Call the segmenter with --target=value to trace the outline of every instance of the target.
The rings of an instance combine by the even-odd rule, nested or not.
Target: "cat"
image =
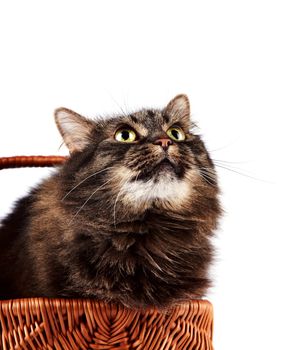
[[[127,307],[142,308],[152,306],[163,308],[191,299],[204,297],[210,285],[209,269],[213,256],[212,238],[220,216],[219,189],[214,165],[200,136],[193,132],[193,124],[190,119],[190,105],[188,97],[182,94],[175,97],[162,109],[143,109],[134,113],[90,120],[66,108],[60,108],[55,111],[56,124],[70,153],[70,158],[57,171],[17,202],[13,211],[3,220],[0,230],[0,299],[32,297],[48,297],[91,298],[123,304]]]

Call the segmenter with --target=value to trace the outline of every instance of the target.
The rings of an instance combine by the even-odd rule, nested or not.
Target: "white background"
[[[53,121],[53,110],[63,105],[88,116],[139,108],[145,106],[162,107],[178,93],[188,93],[192,104],[192,117],[198,124],[213,158],[227,162],[221,164],[246,175],[241,175],[229,170],[218,168],[225,212],[217,237],[218,258],[213,270],[214,287],[208,296],[214,305],[215,313],[214,345],[216,350],[268,349],[286,349],[286,271],[287,267],[286,248],[286,175],[287,60],[287,14],[284,1],[245,0],[237,1],[135,1],[35,1],[2,1],[0,5],[0,156],[42,154],[67,154],[65,147],[60,148],[61,140]],[[1,216],[7,213],[13,200],[23,194],[50,170],[2,170],[0,176]]]

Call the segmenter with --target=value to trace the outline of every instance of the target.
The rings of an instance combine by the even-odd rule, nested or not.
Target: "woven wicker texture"
[[[156,309],[150,309],[143,311],[130,310],[122,306],[90,300],[80,299],[73,300],[63,299],[32,298],[0,302],[0,329],[1,333],[0,348],[4,350],[16,350],[20,349],[31,350],[45,349],[68,350],[86,349],[97,350],[116,349],[127,350],[131,349],[162,350],[212,350],[212,306],[208,301],[196,300],[181,305],[164,312],[160,312]]]
[[[117,305],[85,299],[61,299],[31,298],[15,300],[0,301],[0,349],[7,350],[100,350],[116,349],[127,350],[212,350],[213,313],[212,306],[207,300],[194,300],[163,312],[153,308],[143,311],[133,310]],[[54,166],[63,163],[68,157],[54,156],[21,156],[0,158],[0,170],[9,168]]]

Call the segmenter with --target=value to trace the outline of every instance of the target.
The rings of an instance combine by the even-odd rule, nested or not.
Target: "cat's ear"
[[[70,153],[73,153],[81,151],[92,141],[92,132],[94,128],[94,123],[91,121],[73,111],[66,108],[59,108],[55,110],[55,118],[56,124]]]
[[[190,118],[190,103],[188,98],[185,94],[182,94],[178,95],[170,101],[164,110],[164,111],[169,117],[170,118],[175,121],[182,121],[188,127],[190,127],[191,123]]]

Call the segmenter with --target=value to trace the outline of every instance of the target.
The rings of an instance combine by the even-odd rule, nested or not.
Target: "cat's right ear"
[[[55,110],[55,118],[56,124],[63,138],[65,144],[69,150],[70,154],[82,151],[92,140],[92,132],[94,128],[93,122],[89,120],[75,112],[66,108],[59,108]]]

